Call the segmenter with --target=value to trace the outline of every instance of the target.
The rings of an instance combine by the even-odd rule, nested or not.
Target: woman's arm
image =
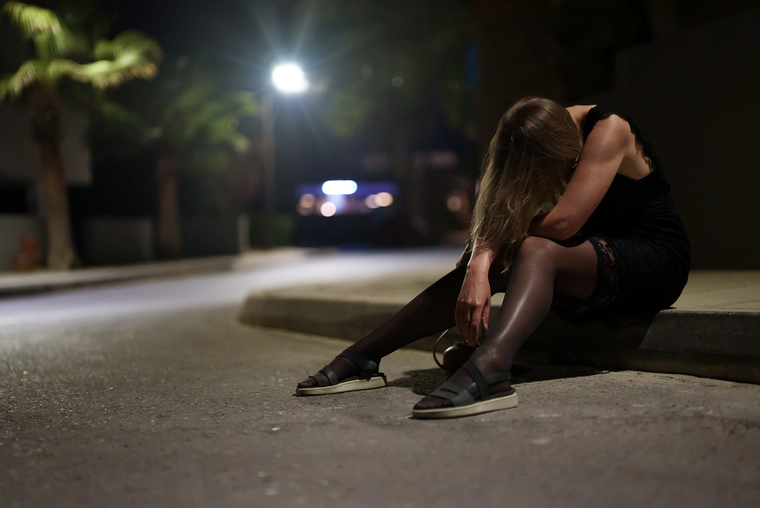
[[[457,302],[455,314],[455,321],[457,328],[465,338],[468,344],[475,345],[478,339],[480,324],[487,330],[490,311],[491,294],[488,273],[498,251],[498,247],[476,244],[467,266],[467,270]]]
[[[625,155],[625,151],[632,135],[627,122],[621,118],[613,115],[597,123],[585,142],[577,167],[557,205],[549,213],[536,216],[531,223],[529,230],[530,235],[543,237],[559,241],[567,240],[577,233],[599,204],[609,188]]]

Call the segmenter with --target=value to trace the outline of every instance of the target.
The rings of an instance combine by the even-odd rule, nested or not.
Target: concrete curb
[[[296,261],[319,252],[306,249],[289,248],[270,251],[248,253],[238,256],[220,256],[149,263],[138,265],[76,269],[68,271],[43,271],[28,273],[12,273],[0,275],[0,297],[27,294],[41,293],[72,288],[155,278],[176,277],[232,271],[244,271]]]
[[[583,325],[571,325],[552,313],[521,350],[518,360],[542,363],[572,363],[614,369],[632,369],[645,371],[695,375],[743,382],[760,383],[760,312],[687,311],[670,309],[651,315],[641,315],[612,318]],[[249,295],[241,310],[240,319],[244,324],[279,328],[306,333],[355,340],[372,331],[402,307],[402,303],[375,299],[300,297],[269,292]],[[412,347],[431,351],[435,337],[429,337],[415,343]],[[491,316],[495,320],[500,306],[494,304]],[[448,344],[458,335],[452,330]]]

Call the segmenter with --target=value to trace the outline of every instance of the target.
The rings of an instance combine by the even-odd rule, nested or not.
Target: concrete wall
[[[151,218],[108,218],[104,217],[87,219],[84,224],[84,259],[89,264],[125,264],[147,262],[154,259],[154,235],[153,222]]]
[[[757,206],[760,198],[760,66],[760,10],[754,10],[741,15],[680,32],[671,38],[626,50],[618,55],[616,101],[628,111],[653,143],[665,166],[666,173],[673,186],[673,195],[685,221],[693,243],[693,266],[699,268],[760,268],[760,213]]]
[[[153,220],[149,217],[131,217],[127,218],[105,217],[87,219],[84,224],[84,249],[83,256],[86,263],[98,265],[111,264],[125,264],[147,262],[155,259],[155,232]],[[190,256],[232,255],[241,253],[249,248],[249,224],[247,216],[232,216],[228,217],[183,217],[181,223],[184,254]]]
[[[17,181],[34,182],[39,178],[41,170],[39,150],[31,135],[31,112],[28,106],[20,103],[0,103],[0,179]],[[90,155],[85,136],[88,123],[88,118],[84,111],[63,105],[61,112],[62,141],[61,146],[67,183],[78,185],[87,185],[92,181]]]
[[[0,272],[12,270],[14,265],[15,257],[20,251],[21,244],[20,243],[22,236],[29,234],[34,234],[40,239],[42,246],[42,251],[43,257],[45,252],[43,243],[44,237],[44,224],[42,220],[32,215],[9,215],[0,215]]]
[[[189,256],[227,255],[233,255],[241,253],[249,248],[249,222],[247,216],[242,215],[238,216],[214,217],[182,217],[182,237],[184,253]]]

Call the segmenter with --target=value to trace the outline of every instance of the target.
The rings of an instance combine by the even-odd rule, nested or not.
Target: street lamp
[[[277,89],[283,93],[292,94],[304,93],[308,89],[309,84],[302,69],[298,64],[292,63],[282,63],[275,66],[272,71],[272,81]]]
[[[275,148],[274,125],[274,94],[268,91],[263,94],[262,101],[262,130],[264,153],[264,206],[265,210],[264,239],[264,246],[268,249],[273,246],[273,226],[275,198]],[[284,62],[276,65],[272,68],[271,77],[274,87],[279,93],[291,95],[303,93],[308,90],[309,84],[302,69],[298,64],[291,62]]]

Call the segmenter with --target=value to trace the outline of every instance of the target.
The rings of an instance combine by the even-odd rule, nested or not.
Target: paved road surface
[[[248,289],[374,273],[431,262],[428,253],[403,260],[397,255],[330,257],[263,271],[141,283],[0,301],[0,506],[254,506],[258,507],[323,506],[419,507],[424,506],[760,506],[760,387],[691,377],[627,372],[602,372],[566,367],[518,370],[520,404],[516,409],[466,419],[432,422],[409,419],[412,404],[443,380],[426,352],[400,351],[382,362],[392,386],[369,392],[310,398],[291,397],[294,383],[320,367],[346,343],[312,336],[241,327],[234,319],[239,305]]]

